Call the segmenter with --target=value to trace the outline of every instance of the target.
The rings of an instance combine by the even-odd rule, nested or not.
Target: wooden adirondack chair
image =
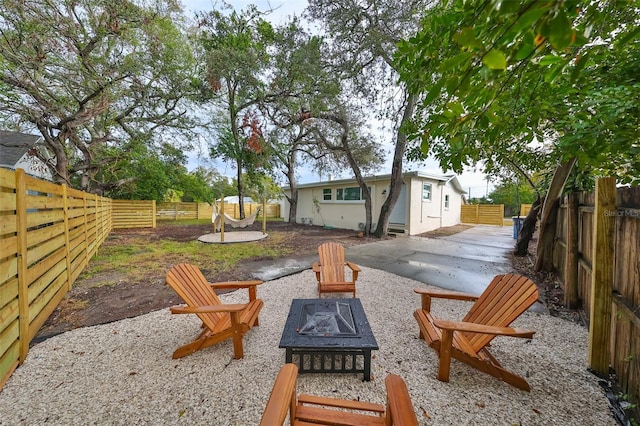
[[[344,248],[341,244],[333,242],[322,243],[318,248],[319,262],[312,263],[312,268],[315,273],[318,284],[318,296],[320,299],[323,293],[341,293],[348,292],[352,293],[354,298],[356,297],[356,281],[361,270],[357,265],[351,262],[345,261]],[[345,266],[351,270],[351,279],[349,282],[345,276]]]
[[[261,420],[260,426],[283,426],[288,413],[290,425],[356,425],[360,426],[375,425],[417,426],[418,423],[406,384],[401,377],[390,373],[385,380],[385,385],[387,393],[387,401],[386,406],[366,402],[314,396],[303,394],[298,396],[296,388],[298,369],[296,365],[289,363],[282,367],[276,379],[269,399]]]
[[[437,291],[415,288],[415,292],[421,295],[422,307],[414,312],[420,331],[420,338],[424,339],[439,355],[438,379],[445,382],[449,381],[450,362],[452,357],[514,386],[528,392],[531,388],[525,379],[502,367],[486,348],[496,336],[508,336],[526,338],[532,338],[535,332],[527,330],[507,327],[539,299],[537,285],[527,278],[516,274],[497,275],[480,296],[454,292]],[[468,313],[461,322],[448,321],[434,318],[430,312],[431,298],[444,298],[471,301],[475,302]]]
[[[189,264],[178,264],[169,270],[166,276],[166,283],[171,286],[187,305],[170,307],[172,314],[196,314],[202,322],[203,330],[194,341],[177,349],[173,354],[173,358],[179,358],[228,339],[233,339],[234,359],[243,358],[243,350],[242,339],[244,334],[255,325],[259,325],[258,315],[263,305],[263,301],[256,298],[256,287],[263,281],[237,281],[213,283],[209,283],[197,267]],[[239,289],[247,287],[249,295],[249,302],[245,304],[222,304],[214,289]]]

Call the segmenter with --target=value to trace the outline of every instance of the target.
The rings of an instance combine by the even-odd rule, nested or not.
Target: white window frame
[[[422,194],[422,200],[425,201],[432,201],[432,184],[430,183],[423,183]],[[427,194],[426,198],[425,196],[425,190]]]

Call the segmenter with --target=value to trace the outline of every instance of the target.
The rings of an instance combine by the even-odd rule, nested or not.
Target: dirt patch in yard
[[[164,283],[164,276],[167,270],[178,262],[177,257],[158,259],[154,265],[142,267],[131,263],[129,270],[119,271],[107,268],[91,275],[83,274],[76,280],[73,287],[43,326],[32,343],[36,343],[56,334],[76,328],[106,323],[143,314],[177,304],[183,303],[173,290]],[[302,258],[317,254],[318,245],[326,241],[338,241],[346,247],[376,241],[378,239],[358,237],[356,231],[341,229],[328,229],[318,226],[296,225],[280,222],[267,222],[267,233],[280,235],[276,243],[268,238],[262,241],[266,244],[286,246],[292,252],[286,258]],[[187,225],[160,222],[156,229],[130,229],[114,230],[103,244],[101,250],[113,245],[128,246],[135,240],[143,238],[151,244],[156,244],[163,240],[182,242],[196,241],[199,236],[212,232],[211,224]],[[213,272],[203,268],[203,273],[210,282],[252,279],[252,275],[261,261],[274,260],[266,257],[258,257],[241,261],[225,272]],[[241,231],[261,231],[261,223],[255,223]],[[226,232],[238,231],[231,229]]]
[[[33,343],[43,340],[53,335],[76,328],[106,323],[143,314],[177,304],[183,303],[172,289],[165,285],[164,276],[167,270],[179,261],[178,257],[157,258],[151,267],[131,264],[128,270],[114,270],[107,267],[91,276],[84,274],[79,277],[73,287],[40,330]],[[268,222],[267,232],[281,235],[276,244],[268,238],[262,244],[273,244],[285,246],[291,249],[291,254],[285,258],[298,259],[316,255],[318,245],[326,241],[336,241],[348,246],[379,241],[374,238],[360,238],[355,231],[334,228],[328,229],[319,226],[293,225],[281,222]],[[191,225],[181,225],[159,222],[157,229],[136,229],[114,230],[100,249],[115,245],[128,246],[134,240],[142,238],[153,244],[165,240],[184,242],[195,241],[200,236],[211,232],[211,224]],[[522,258],[513,257],[513,265],[518,272],[531,278],[539,285],[541,296],[549,308],[551,314],[584,324],[583,317],[579,311],[568,310],[562,306],[563,294],[560,282],[555,275],[533,272],[536,239],[530,243],[530,255]],[[252,275],[264,262],[274,260],[264,256],[241,261],[225,272],[213,272],[203,268],[203,273],[210,282],[252,279]],[[439,238],[461,232],[471,227],[470,225],[457,225],[442,228],[419,235],[426,238]],[[261,224],[256,223],[244,230],[261,231]]]

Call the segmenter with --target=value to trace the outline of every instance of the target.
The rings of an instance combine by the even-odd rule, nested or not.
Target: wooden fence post
[[[70,253],[69,225],[69,213],[67,185],[63,183],[62,187],[63,207],[64,233],[65,243],[66,276],[67,274],[66,292],[70,291],[72,287],[72,282],[73,280],[72,275]]]
[[[576,193],[570,193],[567,201],[566,224],[566,239],[566,248],[564,278],[565,285],[564,294],[564,305],[572,310],[578,308],[578,267],[578,222],[579,218],[578,201],[578,197]]]
[[[85,192],[82,193],[83,203],[83,216],[84,238],[84,244],[83,242],[84,248],[83,252],[84,254],[84,258],[82,264],[82,269],[88,264],[89,260],[89,243],[88,230],[87,195],[89,195]]]
[[[156,218],[157,211],[156,200],[152,200],[152,225],[153,229],[155,229],[157,225]]]
[[[597,179],[596,186],[594,218],[591,293],[590,316],[589,364],[593,370],[605,376],[609,373],[609,364],[613,281],[614,232],[616,209],[616,178],[609,177]]]
[[[225,211],[224,196],[222,196],[221,199],[221,208],[220,206],[221,214],[221,220],[220,224],[221,228],[220,233],[220,241],[224,243],[224,233],[225,217],[224,213]]]
[[[266,208],[267,204],[266,202],[266,198],[267,197],[263,198],[262,207],[262,233],[265,234],[266,234]]]
[[[17,253],[18,287],[18,302],[20,354],[20,365],[24,362],[29,350],[29,303],[27,273],[27,214],[25,173],[23,169],[17,169],[15,173],[17,230]]]

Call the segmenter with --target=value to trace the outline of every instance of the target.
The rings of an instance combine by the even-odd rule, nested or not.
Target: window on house
[[[332,192],[331,188],[324,188],[323,191],[323,199],[324,201],[328,201],[332,200]]]
[[[363,200],[362,192],[360,187],[347,187],[345,188],[338,188],[336,191],[336,200],[347,201],[358,201]]]
[[[449,210],[449,195],[445,195],[444,205],[444,209],[447,210]]]
[[[432,187],[432,185],[430,184],[425,183],[424,185],[423,183],[423,192],[422,197],[423,201],[431,201]]]

